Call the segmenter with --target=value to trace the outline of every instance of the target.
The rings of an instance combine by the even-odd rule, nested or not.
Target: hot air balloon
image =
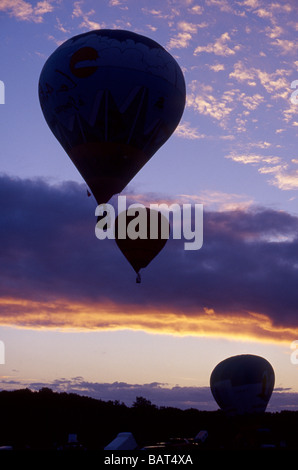
[[[220,407],[228,416],[258,413],[264,413],[273,390],[275,378],[274,371],[270,363],[266,359],[255,355],[245,354],[231,357],[224,360],[217,365],[212,372],[210,378],[210,387],[214,398]]]
[[[157,210],[142,206],[137,209],[138,214],[131,215],[129,210],[121,212],[115,220],[115,239],[118,246],[121,251],[133,268],[137,275],[136,279],[137,283],[141,282],[140,270],[146,267],[155,258],[165,245],[169,237],[170,227],[168,219]]]
[[[106,203],[114,195],[120,193],[131,180],[153,155],[167,140],[175,130],[182,116],[185,104],[185,83],[182,71],[173,57],[161,46],[151,39],[129,31],[102,29],[88,32],[71,38],[58,47],[45,63],[39,79],[39,99],[44,116],[51,130],[73,162],[91,190],[98,204]]]

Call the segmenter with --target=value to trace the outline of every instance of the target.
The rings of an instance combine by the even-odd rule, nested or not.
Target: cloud
[[[221,56],[228,56],[233,55],[240,49],[240,45],[235,45],[233,49],[231,49],[228,45],[228,44],[231,40],[230,36],[228,32],[224,32],[220,37],[215,40],[215,42],[207,44],[206,46],[197,46],[194,52],[194,55],[197,55],[203,52],[210,53]]]
[[[191,126],[189,122],[183,122],[178,125],[178,126],[175,132],[175,133],[178,137],[182,137],[182,138],[194,140],[195,139],[201,139],[207,137],[203,134],[200,134],[197,129],[196,129],[192,127]]]
[[[249,95],[241,91],[237,88],[224,89],[221,91],[218,87],[214,93],[213,86],[193,80],[188,86],[188,91],[186,99],[186,106],[193,109],[200,114],[208,117],[217,122],[220,127],[224,129],[234,130],[238,133],[245,133],[248,121],[247,117],[251,112],[256,110],[265,100],[263,96],[259,93]]]
[[[262,148],[263,149],[268,148],[272,146],[272,144],[266,141],[256,141],[258,142],[253,142],[247,146],[252,147]],[[279,157],[275,157],[273,158],[277,160],[275,161],[279,161]]]
[[[199,15],[203,14],[204,10],[202,6],[200,5],[195,5],[191,7],[188,11],[193,14],[197,14]]]
[[[114,7],[114,6],[118,6],[121,7],[123,5],[124,1],[122,0],[109,0],[109,6]]]
[[[187,95],[186,102],[187,107],[192,108],[199,113],[210,117],[218,121],[220,126],[224,128],[226,127],[226,120],[233,110],[235,105],[233,102],[233,90],[226,91],[219,97],[213,95],[213,89],[211,85],[206,85],[195,80],[193,80],[189,85],[189,91]]]
[[[233,72],[229,73],[229,77],[235,79],[239,82],[245,82],[251,86],[256,86],[257,83],[260,83],[264,88],[272,97],[273,99],[280,98],[288,100],[290,92],[289,81],[287,77],[292,74],[291,70],[283,69],[277,69],[273,72],[270,73],[264,70],[259,69],[254,67],[248,68],[242,60],[235,63]]]
[[[256,72],[261,84],[266,90],[269,93],[271,93],[273,98],[281,98],[288,99],[288,80],[286,77],[291,73],[289,70],[281,69],[277,69],[274,73],[269,73],[260,70],[256,70]]]
[[[43,16],[47,13],[52,12],[54,8],[51,2],[47,0],[39,1],[34,8],[32,4],[23,0],[2,0],[0,3],[0,11],[7,12],[9,16],[13,17],[18,20],[25,21],[31,21],[37,23],[43,22]]]
[[[233,152],[225,157],[233,160],[233,161],[245,164],[257,164],[261,163],[276,164],[280,162],[280,157],[274,156],[268,156],[252,154],[237,154]]]
[[[59,18],[56,18],[57,24],[57,29],[64,33],[70,33],[70,30],[63,26],[63,25]]]
[[[191,34],[196,34],[198,29],[198,28],[197,24],[192,23],[184,21],[179,21],[177,25],[178,29]]]
[[[284,29],[281,27],[276,25],[272,27],[270,27],[270,26],[265,29],[266,33],[267,36],[272,39],[278,38],[282,33],[283,35]]]
[[[243,0],[241,3],[241,5],[250,8],[248,9],[257,8],[259,5],[259,0]]]
[[[41,1],[39,1],[34,9],[34,12],[36,16],[41,16],[45,14],[46,13],[53,11],[53,7],[49,1],[45,0]]]
[[[244,16],[244,12],[241,12],[232,8],[231,4],[232,3],[227,0],[206,0],[206,5],[211,6],[211,7],[214,6],[218,7],[222,12],[236,15],[240,16]]]
[[[297,393],[287,389],[283,390],[276,389],[274,390],[268,406],[267,411],[278,412],[283,410],[294,411],[298,411],[297,403],[298,395]]]
[[[157,31],[157,27],[156,27],[152,25],[148,24],[145,26],[149,27],[147,28],[154,32]]]
[[[234,64],[234,71],[229,74],[229,78],[234,78],[238,81],[243,82],[243,81],[247,82],[247,84],[251,86],[255,86],[256,85],[254,69],[250,69],[246,67],[243,61],[240,60]]]
[[[224,64],[220,64],[218,63],[216,64],[210,65],[208,66],[212,71],[217,72],[225,70],[225,68]]]
[[[124,382],[115,382],[111,383],[99,382],[90,382],[80,376],[68,379],[64,378],[57,379],[51,382],[19,382],[15,380],[1,379],[1,390],[13,390],[27,388],[33,391],[38,391],[44,388],[49,388],[57,393],[74,393],[78,395],[87,396],[96,399],[106,401],[117,401],[131,407],[139,396],[143,397],[148,400],[154,405],[160,407],[173,407],[184,410],[194,408],[203,411],[214,411],[220,408],[214,399],[209,386],[179,386],[156,382],[141,384],[132,384]],[[298,410],[297,400],[298,394],[290,389],[276,388],[273,392],[268,405],[267,411],[272,413],[287,410],[291,411]]]
[[[239,96],[239,100],[242,102],[243,106],[250,110],[255,110],[263,101],[264,103],[264,97],[261,95],[257,93],[251,96],[246,95],[243,91]]]
[[[293,120],[296,118],[297,110],[297,105],[293,103],[292,104],[290,100],[286,103],[288,103],[288,105],[286,109],[283,109],[282,113],[284,117],[283,120],[287,123],[291,122],[292,120],[292,126],[294,127],[298,126],[297,121]]]
[[[195,203],[199,203],[202,201],[204,201],[205,210],[212,211],[221,212],[242,211],[246,211],[254,206],[254,200],[245,195],[243,195],[232,193],[226,193],[221,191],[203,190],[199,196],[188,196],[190,202]]]
[[[271,19],[273,18],[273,14],[272,13],[269,9],[265,8],[259,8],[255,10],[254,13],[261,18],[266,18]]]
[[[82,376],[67,379],[65,378],[57,379],[51,382],[28,382],[6,379],[2,379],[0,383],[2,390],[15,390],[21,388],[28,388],[33,391],[38,391],[45,387],[49,388],[58,393],[75,393],[79,395],[87,396],[104,401],[118,401],[128,406],[132,406],[138,396],[142,396],[158,407],[175,407],[181,409],[195,408],[212,411],[218,409],[218,407],[211,393],[210,387],[198,387],[194,386],[184,387],[156,382],[144,384],[131,384],[123,382],[103,383],[86,381]]]
[[[277,156],[246,153],[239,154],[235,152],[233,152],[226,156],[226,157],[236,162],[244,164],[251,164],[259,167],[258,173],[270,176],[268,182],[273,185],[284,191],[291,190],[298,190],[298,170],[290,165],[290,163],[283,162],[281,158]],[[271,146],[268,142],[258,142],[252,145],[265,149]],[[291,159],[291,163],[295,165],[297,163],[296,159]]]
[[[188,33],[192,35],[197,34],[199,28],[200,29],[205,28],[209,25],[208,24],[207,22],[197,23],[194,24],[194,23],[183,21],[179,21],[177,24],[178,31],[179,30],[185,32],[183,33]]]
[[[160,17],[159,18],[163,17],[162,12],[161,10],[151,9],[146,8],[148,7],[144,8],[146,7],[142,8],[142,11],[146,14],[150,14],[156,17]]]
[[[169,42],[167,44],[167,48],[170,50],[174,48],[184,48],[188,47],[189,43],[192,38],[192,36],[190,33],[186,32],[179,32],[175,37],[171,38]]]
[[[48,40],[52,41],[58,46],[59,46],[65,42],[64,40],[58,39],[52,35],[48,35],[47,38]]]
[[[267,2],[263,0],[262,1],[258,0],[245,0],[238,4],[240,4],[243,7],[249,12],[254,14],[260,18],[264,20],[269,20],[273,26],[276,26],[277,20],[277,15],[286,14],[288,15],[293,10],[289,2],[284,3],[278,2]]]
[[[74,18],[78,18],[82,19],[82,21],[79,26],[81,28],[92,29],[96,29],[105,28],[105,23],[99,23],[91,20],[90,17],[91,16],[95,14],[95,10],[93,10],[93,9],[86,13],[82,11],[81,5],[84,3],[81,1],[76,1],[75,3],[74,1],[72,16]]]
[[[139,395],[144,397],[157,406],[176,407],[182,409],[187,409],[193,407],[203,410],[215,410],[219,408],[214,400],[209,387],[191,387],[169,386],[171,385],[156,382],[145,384],[130,384],[122,382],[106,383],[89,382],[80,377],[68,380],[64,379],[54,381],[50,384],[44,384],[40,383],[34,384],[28,384],[28,388],[34,390],[38,390],[44,386],[48,386],[56,392],[63,391],[69,393],[87,394],[93,398],[100,399],[106,401],[110,400],[124,402],[127,406],[131,406]]]
[[[144,14],[148,15],[152,15],[154,18],[171,20],[176,17],[181,15],[180,14],[180,8],[177,8],[173,7],[166,13],[165,13],[160,9],[151,8],[151,9],[147,7],[142,7],[141,10]]]
[[[247,209],[226,211],[204,211],[204,241],[202,249],[197,251],[184,251],[184,241],[170,239],[161,253],[144,271],[142,285],[135,284],[135,274],[113,239],[101,241],[95,237],[95,209],[86,194],[84,186],[69,182],[56,187],[39,180],[20,180],[2,176],[0,183],[0,199],[7,202],[2,206],[0,238],[1,247],[0,296],[0,324],[36,328],[105,329],[136,329],[171,334],[217,336],[240,339],[255,338],[264,341],[291,341],[298,334],[297,303],[298,242],[297,238],[298,218],[283,212],[251,207]],[[190,200],[180,196],[180,203]]]
[[[291,169],[287,163],[282,165],[278,165],[270,169],[270,173],[274,178],[270,180],[271,184],[272,184],[282,190],[298,190],[298,169]],[[264,168],[260,168],[259,171],[261,174],[266,172]]]
[[[280,49],[282,54],[293,54],[296,52],[297,48],[297,42],[293,40],[291,40],[276,38],[275,41],[272,41],[271,44],[276,46]]]

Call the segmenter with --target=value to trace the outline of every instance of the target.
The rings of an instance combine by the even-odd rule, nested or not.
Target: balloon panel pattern
[[[120,30],[94,30],[67,40],[48,58],[41,72],[39,83],[39,99],[44,116],[51,130],[72,160],[90,188],[99,204],[106,202],[115,194],[121,192],[128,183],[151,157],[166,141],[175,130],[182,116],[185,104],[185,83],[182,71],[175,59],[161,46],[153,40],[132,32]]]
[[[237,415],[259,413],[265,412],[268,403],[273,390],[275,378],[274,371],[270,363],[265,359],[261,357],[252,355],[239,355],[227,359],[219,363],[214,369],[210,378],[210,384],[212,393],[219,406],[223,410],[229,415]]]

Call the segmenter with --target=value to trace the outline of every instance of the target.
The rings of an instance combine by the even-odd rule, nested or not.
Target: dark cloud
[[[151,401],[153,405],[172,407],[183,409],[195,408],[200,410],[211,411],[216,410],[219,408],[213,397],[209,387],[188,387],[178,386],[170,387],[166,384],[156,382],[145,384],[130,384],[123,382],[106,383],[92,382],[85,381],[83,377],[77,377],[69,379],[63,378],[57,379],[52,382],[19,383],[16,381],[3,380],[1,383],[1,389],[12,390],[27,387],[36,392],[45,386],[57,392],[75,393],[106,401],[110,400],[124,402],[127,406],[131,406],[139,395]],[[267,411],[276,412],[283,410],[298,410],[298,394],[287,389],[279,389],[274,390],[268,405]]]
[[[155,382],[147,384],[130,384],[122,382],[106,383],[94,383],[85,381],[82,377],[72,379],[68,380],[64,379],[55,381],[48,386],[56,391],[64,391],[85,394],[94,398],[101,399],[105,401],[112,400],[118,400],[125,403],[127,406],[131,406],[135,400],[137,396],[142,396],[158,406],[173,406],[183,409],[193,407],[201,409],[217,409],[217,406],[213,398],[209,387],[169,387],[165,384]],[[30,389],[39,390],[44,384],[39,383],[37,384],[30,384]]]
[[[285,327],[294,329],[298,327],[297,307],[298,303],[297,277],[298,271],[298,218],[285,212],[256,208],[246,211],[204,212],[204,241],[202,249],[195,251],[184,251],[184,240],[169,240],[164,249],[144,272],[142,284],[136,285],[134,271],[119,250],[114,240],[99,241],[95,235],[95,204],[92,199],[87,197],[85,186],[70,182],[55,187],[41,180],[26,180],[16,179],[3,175],[0,179],[0,242],[1,246],[0,263],[0,297],[48,303],[49,314],[57,308],[57,301],[66,305],[78,302],[119,305],[124,316],[131,307],[135,314],[147,308],[182,314],[193,319],[207,310],[223,316],[248,317],[254,314],[267,316],[274,328]],[[28,314],[31,307],[12,305],[1,303],[1,318],[14,317],[19,311]]]

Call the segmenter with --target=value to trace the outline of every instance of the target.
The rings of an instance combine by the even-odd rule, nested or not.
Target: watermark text
[[[164,203],[158,204],[149,204],[150,215],[148,223],[148,213],[145,206],[141,204],[130,204],[127,209],[126,196],[118,196],[118,200],[117,239],[128,239],[134,240],[138,238],[143,239],[168,239],[170,236],[170,221],[172,226],[171,232],[173,239],[184,239],[184,250],[199,250],[203,244],[203,204],[182,204],[182,206],[176,203],[169,205]],[[102,204],[96,207],[95,214],[98,218],[95,230],[96,237],[101,240],[106,239],[115,239],[115,232],[116,210],[111,204]]]
[[[5,87],[4,82],[0,80],[0,104],[5,104]]]
[[[296,90],[292,92],[291,95],[290,99],[293,104],[298,104],[298,79],[293,81],[292,81],[291,85],[291,89],[292,89]]]
[[[4,342],[0,340],[0,364],[5,364],[5,347]]]
[[[298,364],[298,340],[294,340],[291,344],[291,346],[290,346],[293,351],[291,354],[290,359],[291,363],[294,365]]]

